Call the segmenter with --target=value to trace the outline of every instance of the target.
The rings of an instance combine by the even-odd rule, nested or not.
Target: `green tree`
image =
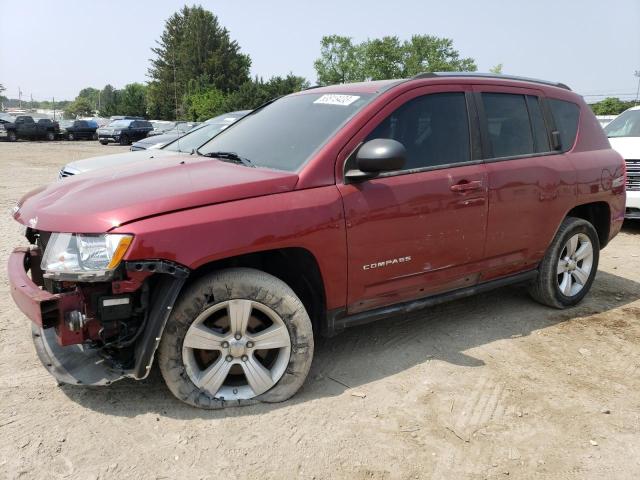
[[[94,107],[90,100],[84,97],[77,97],[74,101],[65,108],[64,113],[64,117],[68,119],[74,119],[78,117],[88,116],[92,116],[94,112]]]
[[[220,24],[217,17],[200,6],[185,6],[167,20],[157,47],[152,49],[155,56],[147,73],[151,80],[147,91],[150,115],[157,118],[174,118],[181,113],[180,99],[213,88],[226,93],[233,91],[249,80],[249,70],[251,62],[249,56],[241,53],[239,44],[230,38],[229,31]]]
[[[146,92],[146,88],[143,84],[137,83],[132,83],[127,85],[121,90],[118,93],[117,109],[120,115],[143,116],[147,116]]]
[[[634,106],[634,101],[623,101],[618,98],[612,97],[608,97],[601,101],[590,105],[591,108],[596,115],[617,115],[630,108]]]
[[[207,119],[221,114],[226,111],[226,95],[218,89],[211,89],[206,91],[196,93],[186,96],[183,103],[185,107],[186,116],[194,121],[203,121]]]
[[[503,65],[504,64],[500,63],[489,69],[489,72],[494,74],[498,74],[498,75],[503,73]]]
[[[98,98],[101,91],[97,89],[92,87],[88,87],[81,90],[76,98],[76,99],[81,98],[86,99],[93,107],[93,109],[98,110]]]
[[[99,114],[104,117],[109,117],[118,114],[118,103],[119,91],[109,84],[107,84],[102,90],[100,96],[100,110]]]
[[[410,77],[424,72],[447,71],[477,71],[476,62],[471,58],[462,58],[454,47],[451,39],[427,35],[413,35],[410,40],[402,42],[395,36],[389,36],[378,39],[368,40],[359,44],[354,44],[351,38],[333,35],[322,37],[320,57],[314,63],[318,78],[318,83],[322,85],[347,82]]]
[[[314,67],[317,73],[317,78],[318,84],[323,85],[354,82],[362,80],[365,77],[362,70],[363,60],[361,52],[361,48],[353,43],[352,38],[338,35],[331,35],[322,37],[320,56],[314,63]]]

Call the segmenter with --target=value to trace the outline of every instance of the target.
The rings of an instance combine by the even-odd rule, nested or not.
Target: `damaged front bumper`
[[[92,385],[106,385],[125,377],[137,379],[146,378],[152,365],[154,354],[175,301],[189,274],[189,269],[163,260],[126,263],[125,270],[139,276],[155,277],[149,303],[146,322],[135,342],[130,346],[133,354],[132,361],[124,368],[110,356],[108,351],[95,342],[81,343],[87,332],[69,330],[65,321],[70,312],[82,311],[88,301],[79,287],[64,293],[51,293],[43,289],[42,273],[39,268],[41,253],[37,247],[22,247],[14,250],[9,257],[8,272],[11,294],[18,307],[32,322],[32,334],[37,353],[44,366],[60,383]],[[113,284],[113,292],[127,286],[127,280]],[[100,325],[100,318],[94,324]]]

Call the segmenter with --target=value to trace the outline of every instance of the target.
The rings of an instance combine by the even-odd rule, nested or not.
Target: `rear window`
[[[549,103],[556,127],[559,133],[562,151],[567,151],[571,149],[575,141],[578,127],[579,115],[579,106],[571,102],[555,99],[549,99]]]

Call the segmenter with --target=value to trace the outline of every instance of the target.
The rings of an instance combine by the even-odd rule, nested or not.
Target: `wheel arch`
[[[605,247],[609,240],[611,224],[611,209],[608,203],[604,201],[599,201],[597,202],[586,203],[574,207],[567,213],[566,217],[575,217],[583,219],[587,221],[593,225],[597,233],[601,249]]]
[[[284,282],[293,290],[303,303],[311,319],[314,331],[319,331],[322,322],[326,316],[326,296],[322,274],[318,262],[313,253],[303,247],[289,247],[277,249],[260,251],[217,260],[204,264],[193,270],[187,283],[191,283],[201,277],[217,270],[242,267],[252,268],[266,272],[278,278]]]

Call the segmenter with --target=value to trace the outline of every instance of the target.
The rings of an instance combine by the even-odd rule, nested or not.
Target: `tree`
[[[634,106],[634,101],[623,101],[618,98],[612,97],[608,97],[601,101],[590,105],[591,108],[596,115],[617,115],[630,108]]]
[[[64,114],[65,118],[72,119],[79,117],[88,116],[92,116],[94,112],[94,107],[91,103],[87,98],[78,96],[75,101],[68,105],[65,109]]]
[[[81,98],[86,99],[93,107],[93,109],[97,110],[99,101],[100,90],[92,87],[88,87],[81,90],[76,98],[76,99]]]
[[[322,37],[320,56],[314,63],[318,78],[318,83],[322,85],[347,82],[410,77],[424,72],[447,71],[477,71],[476,62],[471,58],[461,58],[459,52],[453,48],[453,40],[429,35],[413,35],[410,40],[402,42],[395,36],[389,36],[378,39],[368,40],[359,44],[354,44],[351,38],[334,35]]]
[[[102,90],[100,96],[100,109],[99,114],[104,117],[109,117],[118,114],[118,108],[119,94],[121,93],[109,84],[107,84]]]
[[[350,37],[335,35],[331,35],[322,37],[320,56],[314,63],[318,78],[318,84],[323,85],[361,81],[364,77],[362,70],[362,57],[359,46],[354,45]]]
[[[502,68],[503,70],[503,65],[504,64],[500,63],[489,69],[489,72],[498,75],[503,73]]]
[[[146,91],[146,87],[139,83],[132,83],[125,86],[118,94],[117,108],[120,115],[141,116],[147,116]]]
[[[157,47],[152,49],[155,56],[147,73],[151,79],[148,92],[149,109],[151,116],[159,118],[173,118],[180,115],[181,107],[179,101],[186,96],[213,88],[225,93],[238,89],[241,85],[249,80],[249,70],[251,62],[249,56],[241,53],[239,44],[230,38],[229,31],[220,25],[216,16],[199,6],[184,7],[167,20]]]

